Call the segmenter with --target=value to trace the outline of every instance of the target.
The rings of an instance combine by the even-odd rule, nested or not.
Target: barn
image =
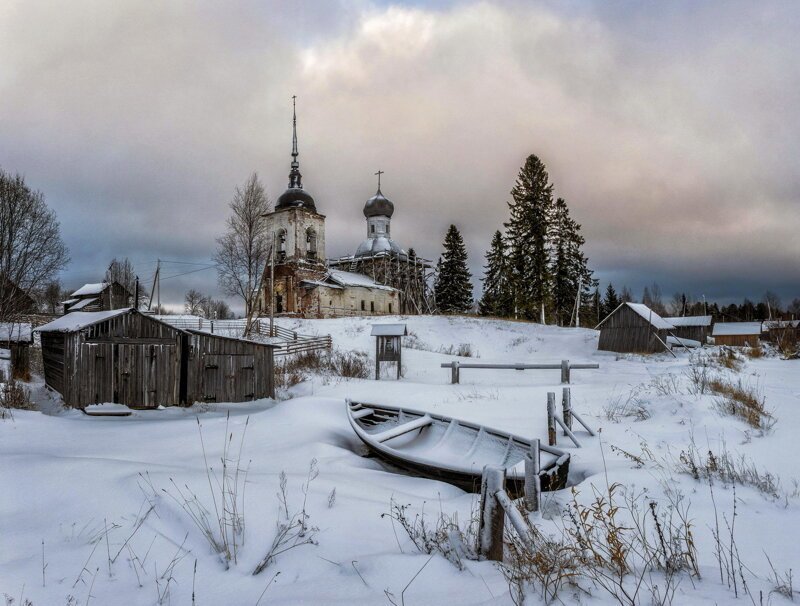
[[[46,385],[62,394],[66,406],[79,407],[94,403],[115,402],[134,408],[156,408],[160,406],[187,405],[199,401],[244,401],[274,395],[272,354],[274,346],[193,331],[182,330],[133,309],[93,312],[73,312],[37,329],[41,336]],[[240,383],[249,386],[241,389],[234,388]]]
[[[669,317],[663,319],[674,327],[670,334],[681,339],[690,339],[705,344],[707,339],[711,334],[712,316],[708,315],[704,316],[693,316]]]
[[[8,349],[10,353],[11,373],[11,378],[16,379],[20,379],[26,381],[30,381],[30,347],[33,343],[32,328],[31,323],[10,322],[8,323],[0,323],[0,348]]]
[[[712,333],[715,345],[723,345],[739,347],[749,346],[753,347],[759,344],[759,341],[762,330],[762,322],[733,322],[721,323],[719,322],[714,325]]]
[[[657,353],[668,349],[667,342],[668,335],[674,330],[673,326],[644,304],[625,302],[620,305],[603,320],[596,328],[600,330],[598,350],[611,351],[622,353]]]
[[[86,312],[115,310],[129,307],[133,302],[133,294],[118,282],[107,282],[86,284],[71,294],[67,300],[63,302],[65,314],[78,311]]]

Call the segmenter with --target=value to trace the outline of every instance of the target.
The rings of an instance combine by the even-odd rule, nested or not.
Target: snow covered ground
[[[681,579],[673,604],[734,603],[734,591],[721,581],[712,536],[716,511],[707,482],[677,470],[679,455],[694,440],[700,453],[727,451],[780,478],[779,496],[770,496],[750,486],[737,485],[735,536],[754,603],[789,603],[773,590],[766,553],[780,573],[800,565],[800,503],[795,482],[800,472],[795,453],[800,417],[800,374],[797,363],[771,357],[746,361],[735,378],[759,388],[778,421],[768,436],[714,409],[715,396],[689,393],[690,353],[644,357],[596,352],[596,332],[474,318],[412,317],[282,321],[280,325],[308,334],[332,334],[336,348],[373,352],[372,323],[406,321],[412,334],[404,354],[404,378],[400,381],[348,380],[317,375],[291,389],[284,400],[135,412],[129,417],[89,417],[80,412],[59,409],[38,384],[33,391],[47,413],[14,410],[13,419],[0,422],[0,593],[38,605],[80,604],[141,605],[160,604],[512,604],[508,586],[501,572],[490,562],[468,561],[462,572],[444,558],[419,553],[403,531],[386,516],[392,500],[435,518],[440,511],[468,520],[476,497],[443,483],[402,475],[367,457],[346,420],[344,399],[407,405],[545,439],[547,391],[561,392],[559,371],[462,370],[460,385],[449,385],[449,371],[439,365],[458,358],[447,353],[466,343],[481,362],[598,362],[601,369],[572,371],[573,407],[600,432],[597,438],[578,432],[584,448],[576,449],[559,434],[559,445],[572,453],[570,479],[583,503],[592,500],[592,491],[619,482],[627,491],[661,503],[677,499],[690,506],[702,579]],[[203,450],[210,466],[218,470],[227,435],[229,455],[248,468],[243,501],[244,539],[228,569],[174,497],[192,491],[209,511],[214,508]],[[285,472],[288,515],[301,511],[304,499],[310,543],[279,554],[260,575],[251,575],[272,544],[284,507],[279,500],[281,472]],[[570,489],[546,495],[542,530],[556,533],[572,493]],[[713,482],[717,516],[732,521],[734,490],[729,484]],[[594,588],[591,595],[565,590],[563,603],[616,604],[608,594]],[[614,403],[639,413],[608,420]],[[644,460],[642,466],[624,455],[619,448]],[[308,479],[312,461],[319,473]],[[534,592],[527,603],[541,602]]]

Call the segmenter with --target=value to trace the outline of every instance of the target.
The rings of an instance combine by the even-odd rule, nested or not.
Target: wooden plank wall
[[[667,332],[679,338],[692,339],[705,344],[706,338],[709,334],[710,326],[679,326],[674,329]]]
[[[721,345],[737,347],[755,346],[759,344],[759,335],[754,334],[752,335],[723,335],[714,337],[715,345]]]
[[[65,343],[65,333],[47,333],[41,333],[41,340],[45,381],[49,387],[63,395],[64,391],[65,355],[64,357]]]
[[[190,337],[190,349],[187,378],[187,405],[197,402],[238,402],[264,398],[274,397],[274,365],[273,348],[262,344],[228,338],[217,335],[192,333]]]
[[[627,306],[622,306],[600,326],[600,335],[598,345],[598,350],[611,351],[622,353],[654,353],[664,351],[664,347],[658,340],[666,341],[667,331],[654,329],[647,321]]]

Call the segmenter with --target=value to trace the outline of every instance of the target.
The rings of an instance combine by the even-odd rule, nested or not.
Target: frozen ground
[[[89,417],[79,412],[60,410],[38,384],[33,392],[48,413],[15,411],[12,420],[0,421],[0,592],[36,605],[88,604],[301,604],[449,604],[512,604],[506,581],[493,563],[469,561],[462,572],[442,557],[420,554],[402,531],[385,516],[392,500],[435,516],[441,511],[468,519],[476,498],[449,485],[397,474],[364,454],[345,417],[344,399],[400,404],[479,422],[520,434],[545,438],[546,392],[561,390],[558,371],[462,371],[460,386],[449,385],[449,372],[438,365],[457,358],[441,351],[467,342],[481,361],[515,362],[599,361],[600,370],[572,371],[573,407],[601,432],[597,439],[578,432],[584,447],[576,450],[559,435],[559,445],[572,452],[571,480],[583,502],[613,482],[659,502],[682,497],[693,521],[702,580],[681,580],[673,604],[754,603],[721,583],[711,533],[715,515],[708,484],[676,470],[678,455],[694,439],[700,451],[726,449],[781,478],[781,494],[775,499],[749,486],[736,486],[736,539],[755,604],[789,602],[772,590],[766,552],[780,573],[800,565],[800,503],[794,482],[800,475],[795,449],[800,421],[800,374],[797,363],[771,358],[747,361],[737,377],[760,388],[778,421],[768,436],[714,410],[714,397],[691,395],[688,388],[689,355],[640,357],[597,352],[595,331],[466,318],[408,317],[412,348],[404,349],[404,378],[400,381],[346,380],[317,376],[292,388],[286,400],[141,412],[122,418]],[[226,434],[235,459],[246,426],[241,462],[249,467],[244,498],[244,542],[228,570],[172,496],[189,487],[207,508],[213,508],[198,427],[199,420],[209,464],[218,469]],[[282,509],[278,496],[281,471],[286,473],[289,514],[299,511],[305,498],[309,532],[315,542],[280,554],[259,576],[250,574],[271,546]],[[336,347],[372,352],[371,319],[348,319],[282,322],[284,326],[310,334],[332,334]],[[547,495],[542,529],[555,533],[571,490]],[[611,422],[604,413],[610,402],[628,402],[632,393],[647,419],[627,415]],[[734,495],[732,486],[714,483],[717,516],[732,516]],[[593,595],[562,593],[564,603],[608,604],[617,602],[595,589]],[[641,468],[612,447],[640,456],[645,449],[653,454]],[[312,459],[319,474],[303,493]],[[535,593],[527,603],[540,603]]]

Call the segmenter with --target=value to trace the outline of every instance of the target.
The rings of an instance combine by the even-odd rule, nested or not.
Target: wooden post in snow
[[[570,373],[569,360],[561,360],[561,384],[570,384]]]
[[[460,365],[459,361],[453,361],[451,367],[451,384],[459,384],[460,380],[459,371],[459,365]]]
[[[504,510],[499,504],[495,495],[499,491],[503,490],[505,481],[505,469],[486,465],[483,470],[481,488],[481,506],[477,550],[480,558],[496,561],[502,561],[503,555]]]
[[[572,418],[571,399],[570,388],[566,387],[562,389],[562,417],[565,425],[571,430],[572,428]],[[563,435],[567,435],[566,430]]]
[[[524,500],[526,509],[531,512],[536,512],[540,510],[541,493],[540,462],[540,439],[532,439],[530,452],[526,455],[525,462],[525,469]]]
[[[555,414],[555,392],[548,392],[547,403],[547,417],[548,439],[548,444],[551,446],[555,446],[557,442]]]

